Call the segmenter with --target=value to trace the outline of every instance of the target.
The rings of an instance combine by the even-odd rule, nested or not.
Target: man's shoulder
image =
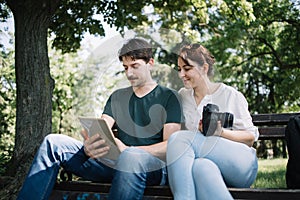
[[[127,93],[132,93],[133,91],[132,87],[130,85],[129,87],[121,88],[118,89],[113,92],[112,95],[122,94]]]
[[[169,94],[174,93],[176,95],[179,93],[175,90],[171,88],[164,86],[158,84],[157,89],[164,93],[171,93]]]

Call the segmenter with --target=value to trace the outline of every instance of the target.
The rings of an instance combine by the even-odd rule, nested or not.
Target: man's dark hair
[[[128,56],[132,58],[133,60],[140,59],[144,60],[147,64],[151,58],[153,58],[152,46],[146,41],[142,39],[136,38],[132,38],[134,39],[130,39],[127,43],[126,42],[123,46],[119,51],[119,60],[122,61],[122,58]]]

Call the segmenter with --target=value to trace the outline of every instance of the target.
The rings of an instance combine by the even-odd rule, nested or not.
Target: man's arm
[[[171,134],[172,134],[175,132],[180,130],[181,128],[181,124],[177,123],[168,123],[164,125],[163,137],[163,141],[162,142],[151,145],[145,146],[137,146],[142,149],[143,149],[153,155],[161,159],[162,160],[166,161],[166,155],[167,145],[167,141]]]
[[[113,126],[115,122],[114,118],[113,118],[110,116],[106,114],[102,114],[101,118],[105,120],[107,123],[110,129],[112,129]]]

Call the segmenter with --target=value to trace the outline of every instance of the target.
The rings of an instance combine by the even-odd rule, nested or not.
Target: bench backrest
[[[284,139],[285,135],[285,128],[290,118],[300,114],[300,113],[283,113],[281,114],[253,114],[252,117],[253,122],[259,129],[260,135],[259,139]]]

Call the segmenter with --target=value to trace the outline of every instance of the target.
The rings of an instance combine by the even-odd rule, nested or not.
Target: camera
[[[207,105],[203,107],[202,119],[203,135],[208,136],[213,135],[217,127],[217,122],[220,121],[223,128],[231,128],[233,124],[233,119],[234,117],[232,113],[224,112],[219,112],[219,108],[217,105],[213,104],[207,104]]]

